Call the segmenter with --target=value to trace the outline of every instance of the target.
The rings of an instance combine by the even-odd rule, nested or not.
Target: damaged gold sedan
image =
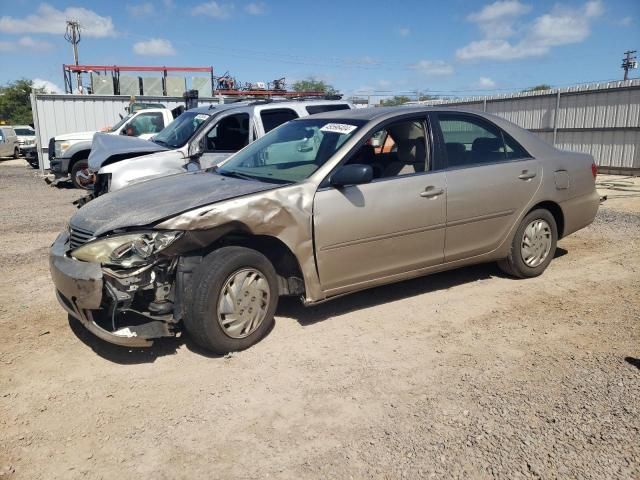
[[[497,261],[503,270],[519,278],[540,275],[552,260],[557,240],[593,222],[600,201],[595,189],[595,166],[589,155],[562,152],[503,119],[472,111],[419,108],[381,108],[326,113],[285,123],[213,169],[154,179],[102,196],[81,208],[50,248],[50,268],[60,304],[99,338],[125,346],[146,346],[159,337],[173,336],[184,329],[202,346],[218,354],[244,349],[259,341],[272,326],[279,296],[300,295],[305,304],[314,304],[349,292],[474,263]]]

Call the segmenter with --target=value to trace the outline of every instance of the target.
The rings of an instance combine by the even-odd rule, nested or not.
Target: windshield
[[[319,168],[366,122],[354,120],[335,120],[303,119],[289,122],[277,128],[234,155],[217,170],[219,174],[276,183],[292,183],[301,181],[309,177]]]
[[[186,144],[187,142],[205,121],[209,119],[210,115],[203,113],[190,112],[188,111],[183,113],[176,119],[160,132],[152,139],[155,143],[172,148],[179,148]]]
[[[111,132],[115,132],[116,131],[129,120],[132,116],[132,114],[128,114],[128,115],[124,117],[118,122],[114,125],[107,131]]]
[[[32,129],[21,128],[17,128],[15,129],[16,135],[25,136],[35,136],[35,131],[31,130]]]

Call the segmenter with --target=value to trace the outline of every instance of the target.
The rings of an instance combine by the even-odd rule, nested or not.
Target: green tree
[[[34,91],[48,93],[41,89],[34,89],[32,80],[20,79],[0,87],[0,119],[11,124],[29,124],[33,123],[31,107],[30,94]]]
[[[412,101],[409,97],[402,95],[398,96],[393,96],[393,97],[382,100],[380,103],[381,106],[396,106],[405,104],[407,102]]]
[[[530,92],[537,91],[548,90],[552,89],[552,86],[547,84],[540,84],[523,90],[523,92]]]
[[[309,78],[302,80],[297,81],[293,83],[292,87],[295,92],[322,92],[329,95],[337,94],[339,92],[333,86],[321,80],[317,79],[313,77],[309,77]]]

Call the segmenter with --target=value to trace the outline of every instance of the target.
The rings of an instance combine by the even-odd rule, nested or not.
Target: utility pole
[[[628,71],[631,69],[637,68],[638,66],[635,55],[636,50],[631,51],[625,51],[625,57],[622,61],[622,65],[621,65],[624,70],[624,81],[628,80]]]
[[[73,50],[74,62],[77,67],[79,65],[78,54],[78,45],[81,39],[80,30],[80,25],[78,21],[67,20],[66,25],[67,23],[65,38],[68,42],[72,44]],[[81,73],[78,69],[77,74],[77,84],[78,90],[82,95],[83,91]]]

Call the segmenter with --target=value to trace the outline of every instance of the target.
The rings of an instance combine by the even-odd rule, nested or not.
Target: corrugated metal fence
[[[37,137],[38,153],[42,170],[47,169],[49,165],[47,151],[49,139],[57,135],[83,131],[98,131],[114,124],[120,120],[120,115],[126,115],[125,107],[129,106],[131,96],[68,95],[32,94],[31,99],[34,124]],[[179,97],[157,97],[142,96],[134,98],[136,102],[162,104],[171,109],[184,104],[184,100]],[[206,105],[219,102],[218,98],[201,98],[198,105]]]
[[[473,97],[453,100],[420,102],[420,104],[462,106],[477,109],[498,115],[538,134],[544,139],[561,149],[583,152],[593,155],[602,172],[640,174],[640,79],[625,81],[583,85],[568,88],[485,97]]]

